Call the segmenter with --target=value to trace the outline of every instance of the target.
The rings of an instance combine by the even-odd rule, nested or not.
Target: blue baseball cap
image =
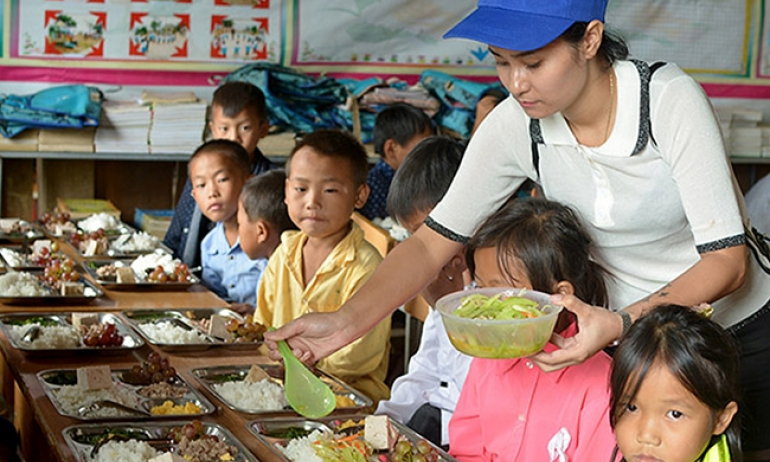
[[[557,38],[575,22],[589,22],[595,19],[603,21],[608,0],[479,0],[477,8],[445,34],[443,38],[463,38],[510,50],[521,51],[530,51],[543,47]]]

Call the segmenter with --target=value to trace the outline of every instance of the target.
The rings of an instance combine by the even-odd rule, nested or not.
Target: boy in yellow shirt
[[[257,292],[257,306],[254,319],[269,327],[278,327],[306,313],[335,311],[365,283],[381,261],[378,251],[364,239],[363,231],[350,219],[353,210],[366,202],[368,194],[367,177],[368,165],[366,152],[360,142],[347,133],[333,130],[319,130],[305,136],[295,147],[287,161],[286,202],[291,219],[300,230],[283,232],[280,246],[270,257]],[[366,394],[376,402],[389,397],[389,389],[385,384],[390,348],[390,319],[385,319],[363,337],[319,362],[317,366]]]

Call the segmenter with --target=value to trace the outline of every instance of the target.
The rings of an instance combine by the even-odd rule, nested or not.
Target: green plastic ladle
[[[285,367],[284,389],[286,398],[290,406],[299,414],[308,418],[319,418],[328,415],[336,408],[336,398],[331,388],[310,371],[294,354],[285,341],[277,341],[278,350],[283,359]]]

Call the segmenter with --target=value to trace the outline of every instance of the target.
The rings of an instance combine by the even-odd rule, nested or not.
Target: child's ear
[[[254,230],[256,234],[258,243],[263,243],[267,241],[270,237],[271,231],[270,227],[266,221],[259,219],[255,223],[255,228]]]
[[[574,287],[571,282],[567,281],[561,281],[556,284],[552,292],[564,295],[574,295],[575,292]]]
[[[361,208],[366,204],[370,191],[368,184],[364,183],[357,188],[356,195],[356,201],[353,208]]]
[[[395,160],[396,154],[395,152],[398,146],[395,140],[391,139],[387,139],[383,145],[383,151],[382,156],[386,163],[390,163],[390,161]]]
[[[265,120],[264,120],[259,124],[258,136],[260,140],[268,135],[270,126],[269,121]]]
[[[712,434],[715,435],[719,435],[725,432],[729,426],[733,418],[738,410],[738,406],[735,401],[731,401],[725,408],[717,413]]]

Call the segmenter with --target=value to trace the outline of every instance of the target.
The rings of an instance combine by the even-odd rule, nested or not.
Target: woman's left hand
[[[564,295],[558,294],[551,297],[553,303],[561,305],[575,314],[577,319],[578,332],[574,337],[564,338],[554,333],[550,341],[561,348],[550,353],[542,351],[530,358],[544,371],[549,372],[581,363],[620,337],[622,330],[622,320],[618,314],[601,307],[592,306],[571,295]]]

